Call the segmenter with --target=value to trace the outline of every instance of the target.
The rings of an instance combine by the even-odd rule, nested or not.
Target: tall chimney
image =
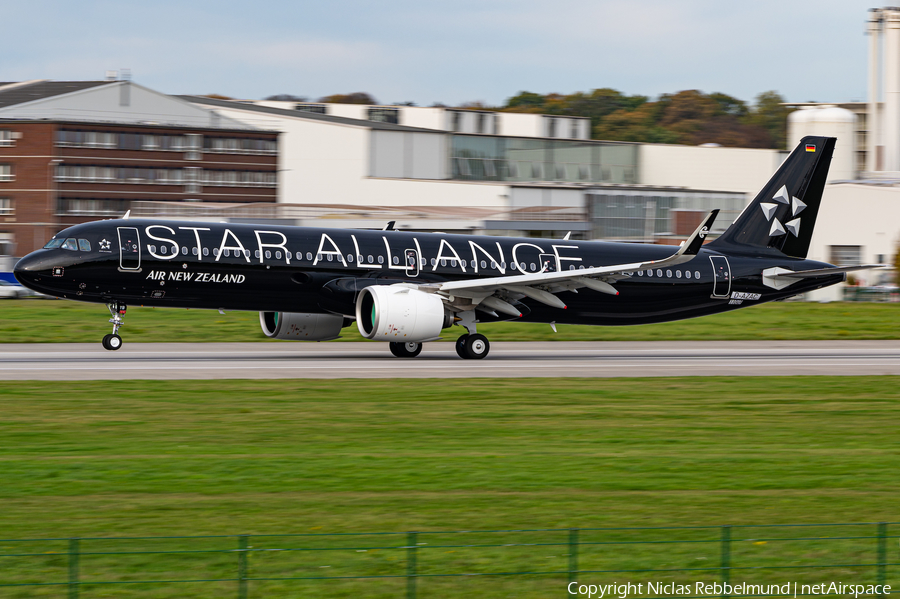
[[[884,137],[882,141],[885,148],[885,157],[884,170],[896,172],[900,170],[900,11],[892,7],[884,10],[884,77],[883,82],[885,110],[883,127]]]
[[[867,27],[869,36],[868,89],[866,157],[866,171],[873,172],[883,169],[883,147],[880,147],[879,106],[879,82],[881,69],[880,58],[880,47],[882,27],[882,12],[878,9],[870,9],[870,16]]]

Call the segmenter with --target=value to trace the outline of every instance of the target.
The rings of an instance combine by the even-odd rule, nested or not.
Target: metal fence
[[[127,596],[258,597],[285,596],[447,597],[478,593],[478,597],[505,596],[513,589],[518,597],[568,596],[582,584],[641,583],[640,592],[629,592],[629,597],[661,597],[658,584],[685,584],[692,592],[683,599],[710,595],[693,592],[697,583],[767,584],[840,582],[873,585],[891,584],[890,567],[900,565],[897,534],[889,534],[892,523],[865,523],[684,527],[600,528],[266,535],[73,538],[0,540],[0,596],[55,597]],[[772,595],[765,593],[739,593],[746,597]]]

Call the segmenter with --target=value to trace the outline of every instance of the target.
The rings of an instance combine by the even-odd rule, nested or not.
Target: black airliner
[[[467,331],[455,343],[459,356],[469,359],[485,358],[489,351],[489,340],[476,332],[477,324],[502,320],[601,325],[625,325],[662,322],[713,314],[784,298],[844,281],[847,272],[873,266],[838,267],[806,259],[836,138],[806,137],[723,235],[704,245],[718,211],[714,209],[679,249],[662,245],[404,232],[387,229],[380,231],[137,219],[107,220],[76,225],[59,232],[45,247],[19,260],[13,273],[22,284],[43,294],[108,305],[114,330],[103,338],[103,347],[113,351],[123,344],[118,332],[128,305],[258,311],[263,333],[277,339],[321,341],[333,339],[355,321],[364,338],[388,342],[395,357],[415,357],[425,342],[438,339],[443,329],[459,325]]]

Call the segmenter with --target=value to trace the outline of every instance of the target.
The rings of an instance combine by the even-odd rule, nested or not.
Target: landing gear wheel
[[[471,359],[482,359],[488,355],[490,348],[489,340],[484,335],[478,334],[471,334],[473,335],[468,335],[465,341],[465,348],[466,358]]]
[[[398,358],[412,358],[418,356],[422,350],[422,344],[413,342],[403,343],[393,343],[389,343],[391,353]]]
[[[459,356],[464,359],[469,359],[466,348],[466,343],[470,335],[464,334],[458,338],[455,344],[456,351]]]
[[[102,341],[102,345],[104,349],[113,351],[117,350],[121,347],[123,343],[121,337],[116,334],[108,334],[103,337]]]

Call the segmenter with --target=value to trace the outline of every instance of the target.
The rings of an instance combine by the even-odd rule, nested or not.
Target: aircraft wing
[[[675,265],[691,260],[698,252],[719,211],[714,210],[709,213],[701,224],[676,252],[664,259],[557,272],[546,272],[487,278],[452,281],[420,286],[424,290],[439,292],[443,295],[468,298],[475,304],[483,303],[486,307],[498,310],[508,314],[519,315],[519,311],[508,302],[492,296],[499,294],[509,299],[516,300],[526,296],[551,306],[565,309],[566,305],[553,294],[563,291],[571,291],[583,287],[614,295],[619,294],[610,283],[637,271]]]

